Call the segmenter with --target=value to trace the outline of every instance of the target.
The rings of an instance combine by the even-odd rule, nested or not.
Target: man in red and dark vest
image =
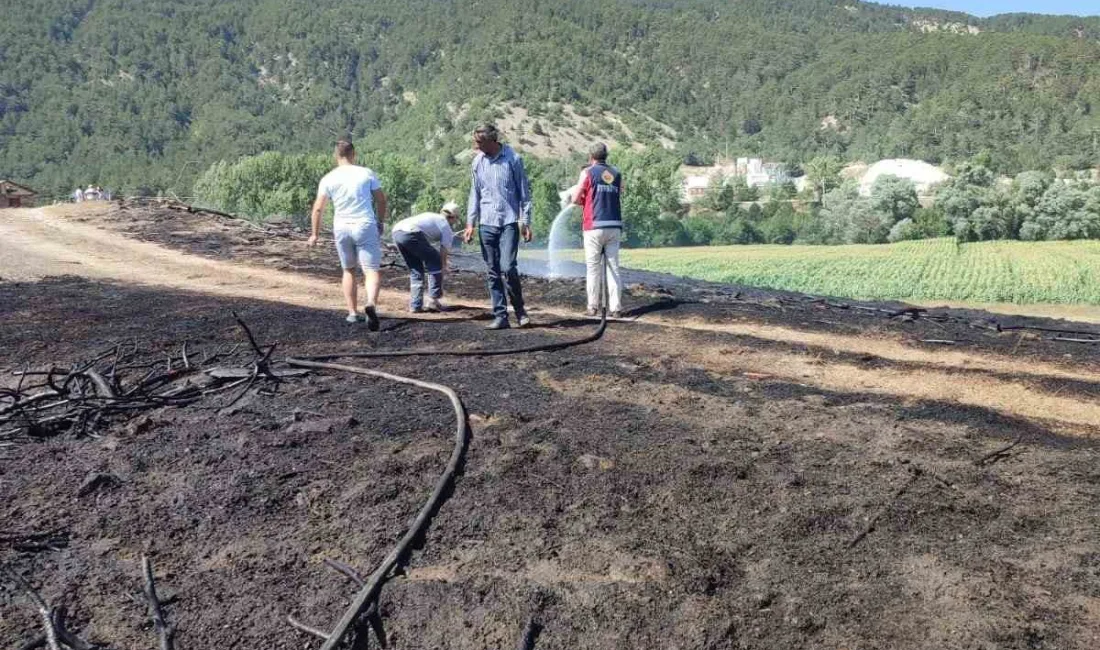
[[[583,237],[587,270],[587,315],[597,316],[604,281],[608,284],[608,307],[611,317],[621,317],[621,286],[619,272],[619,251],[623,225],[621,208],[622,180],[620,171],[607,163],[608,149],[604,143],[596,143],[591,147],[589,165],[582,171],[574,203],[583,207]],[[601,280],[603,255],[607,260],[606,277]]]

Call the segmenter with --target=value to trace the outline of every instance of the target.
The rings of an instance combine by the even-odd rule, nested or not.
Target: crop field
[[[1100,241],[1040,242],[1003,241],[957,244],[954,239],[944,238],[884,245],[800,246],[764,245],[623,250],[623,266],[713,281],[836,296],[866,299],[938,300],[985,303],[1015,303],[1100,304]]]

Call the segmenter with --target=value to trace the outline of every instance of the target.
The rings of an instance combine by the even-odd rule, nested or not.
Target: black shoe
[[[365,310],[367,321],[369,331],[376,332],[380,330],[380,322],[375,306],[367,306]]]
[[[490,325],[486,326],[485,330],[500,330],[509,329],[510,325],[507,317],[496,317]]]

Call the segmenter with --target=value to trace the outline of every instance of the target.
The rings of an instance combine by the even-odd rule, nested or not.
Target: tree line
[[[1100,186],[1089,180],[1058,178],[1052,173],[1029,171],[1012,178],[998,177],[979,161],[966,162],[952,169],[952,178],[934,189],[934,203],[923,208],[912,181],[888,175],[878,177],[865,197],[854,180],[841,181],[836,161],[811,161],[808,188],[800,195],[790,183],[763,189],[748,186],[740,176],[716,183],[691,207],[683,201],[680,160],[674,153],[658,149],[639,151],[625,149],[612,152],[611,162],[621,168],[627,183],[623,208],[627,223],[625,245],[639,247],[738,244],[868,244],[953,236],[962,241],[1005,239],[1040,240],[1100,238]],[[269,152],[213,164],[198,179],[192,192],[202,204],[258,220],[285,217],[305,227],[319,179],[333,166],[331,155]],[[449,175],[439,175],[409,156],[368,150],[360,161],[377,172],[389,197],[394,219],[439,208],[448,199],[464,205],[471,180],[467,166]],[[560,209],[559,192],[574,183],[583,159],[574,157],[552,161],[533,161],[527,166],[533,193],[533,228],[538,239],[545,240]],[[571,230],[579,243],[580,225],[575,214]]]

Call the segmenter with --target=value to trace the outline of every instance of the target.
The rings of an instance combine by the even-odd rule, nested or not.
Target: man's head
[[[499,133],[495,125],[491,124],[483,124],[476,129],[473,136],[475,148],[489,156],[495,156],[500,150],[501,146],[499,142]]]
[[[355,163],[356,152],[354,146],[350,140],[341,140],[336,143],[335,150],[335,157],[338,163]]]
[[[590,146],[589,151],[590,161],[594,163],[606,163],[608,156],[608,150],[607,145],[601,142],[597,142]]]
[[[442,215],[446,218],[449,223],[453,225],[459,219],[459,206],[454,201],[449,201],[443,205],[440,211]]]

